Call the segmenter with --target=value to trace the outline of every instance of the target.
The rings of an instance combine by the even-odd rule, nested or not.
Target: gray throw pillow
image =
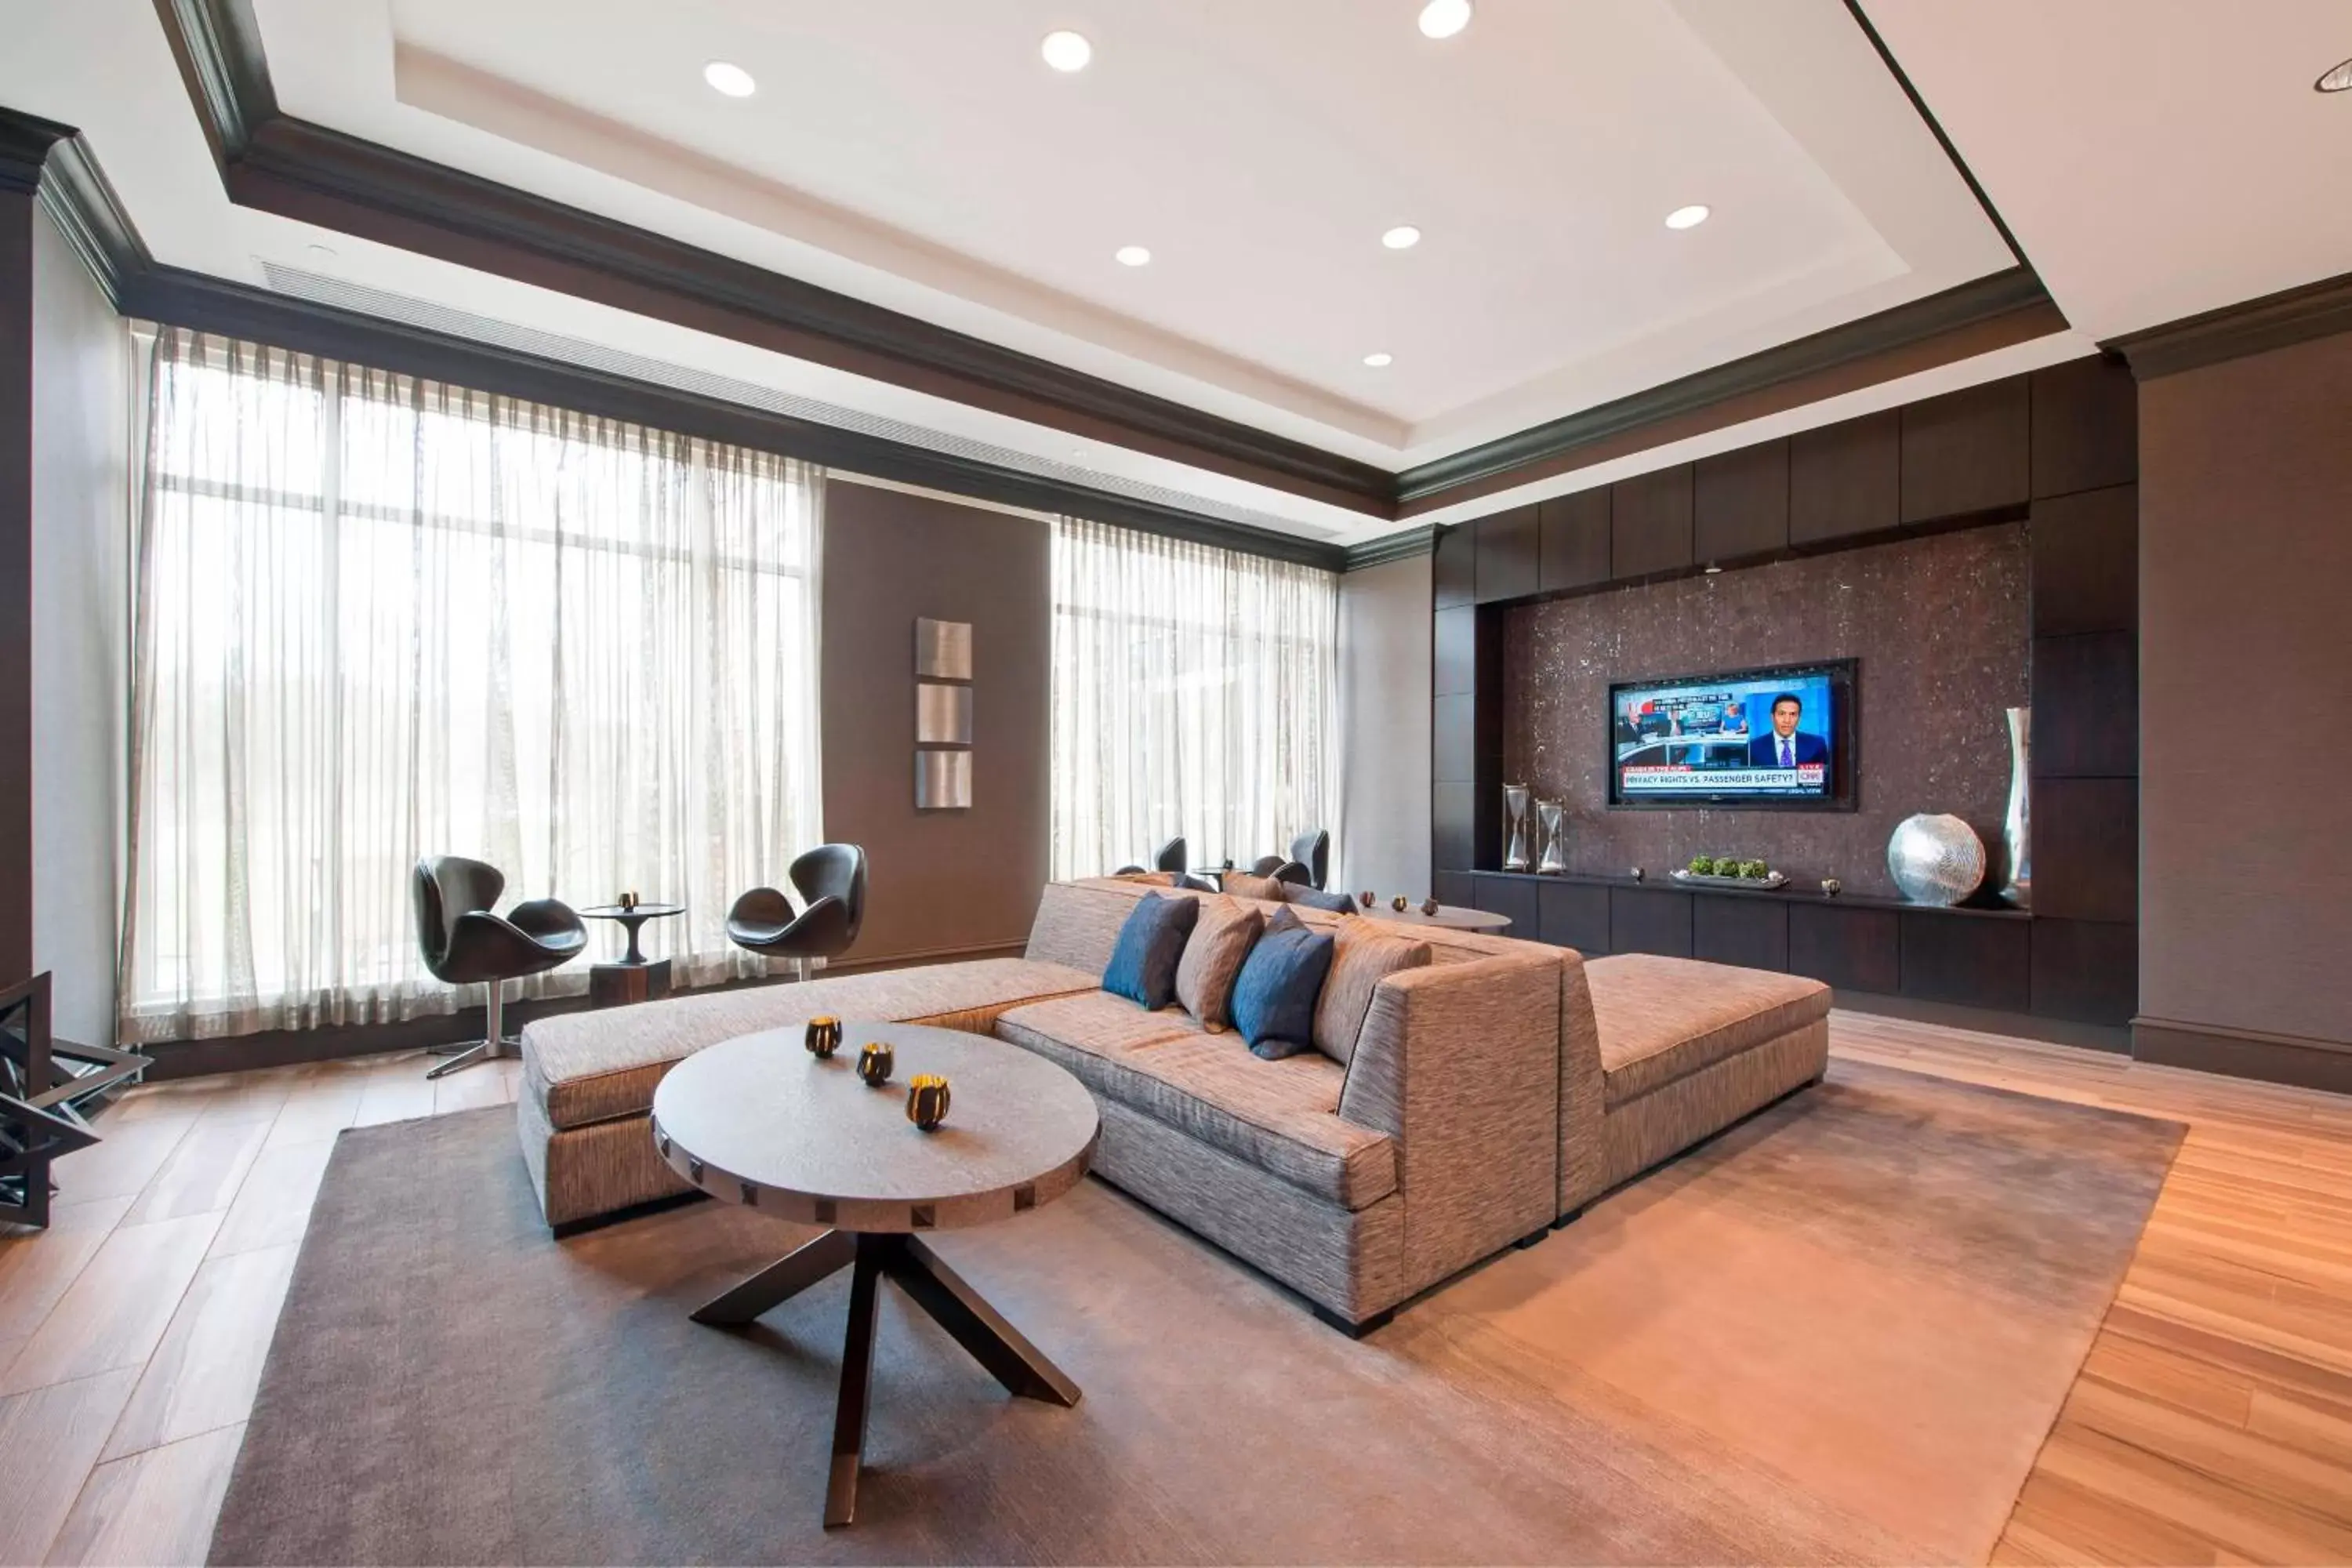
[[[1224,892],[1235,897],[1278,903],[1285,901],[1283,885],[1267,877],[1259,877],[1239,872],[1229,872],[1223,875],[1221,884]]]
[[[1318,1003],[1313,1022],[1312,1044],[1318,1051],[1345,1065],[1349,1062],[1375,990],[1382,979],[1400,971],[1431,963],[1433,952],[1428,942],[1384,933],[1371,921],[1345,921],[1336,927],[1337,947]]]

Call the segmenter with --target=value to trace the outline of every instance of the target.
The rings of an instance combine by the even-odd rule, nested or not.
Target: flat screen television
[[[1614,683],[1609,687],[1609,800],[1613,808],[1685,808],[1854,809],[1857,742],[1856,661],[1839,661]]]

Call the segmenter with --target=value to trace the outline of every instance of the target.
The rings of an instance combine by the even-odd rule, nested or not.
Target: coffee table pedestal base
[[[1081,1390],[925,1244],[908,1234],[850,1234],[839,1230],[827,1232],[705,1304],[692,1314],[695,1321],[715,1326],[742,1326],[847,1266],[853,1272],[824,1522],[828,1529],[853,1522],[867,1421],[878,1283],[887,1276],[1013,1394],[1070,1408],[1081,1399]]]

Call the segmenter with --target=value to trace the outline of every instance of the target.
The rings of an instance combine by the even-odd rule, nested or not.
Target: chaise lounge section
[[[1141,897],[1218,897],[1103,879],[1045,888],[1024,958],[905,969],[683,998],[537,1021],[525,1030],[518,1132],[548,1222],[562,1232],[686,1191],[656,1153],[646,1122],[654,1087],[676,1060],[720,1040],[830,1015],[926,1023],[992,1034],[1065,1066],[1095,1093],[1104,1121],[1094,1168],[1107,1181],[1299,1291],[1326,1320],[1357,1333],[1380,1324],[1399,1304],[1513,1242],[1529,1242],[1606,1191],[1822,1074],[1830,991],[1814,981],[1680,960],[1628,956],[1592,961],[1541,943],[1419,928],[1433,961],[1380,982],[1349,1064],[1314,1054],[1262,1061],[1232,1032],[1210,1032],[1179,1007],[1150,1013],[1098,987],[1121,926]],[[1293,907],[1311,925],[1370,918]]]

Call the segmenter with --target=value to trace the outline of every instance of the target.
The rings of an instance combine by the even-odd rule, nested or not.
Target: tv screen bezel
[[[1859,809],[1858,766],[1860,747],[1859,658],[1844,658],[1609,681],[1601,719],[1607,784],[1607,810],[1752,810],[1814,812],[1853,812]],[[1615,725],[1620,693],[1629,689],[1804,677],[1827,677],[1835,707],[1831,735],[1831,789],[1816,798],[1731,795],[1679,795],[1667,798],[1625,797],[1617,762]]]

